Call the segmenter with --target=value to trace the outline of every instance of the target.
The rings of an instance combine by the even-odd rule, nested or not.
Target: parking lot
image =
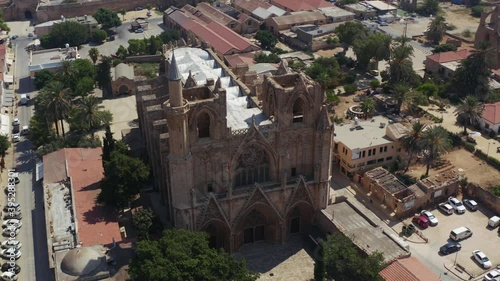
[[[455,213],[449,216],[436,209],[430,210],[436,217],[439,221],[438,225],[434,227],[429,227],[423,230],[419,229],[428,240],[428,243],[416,244],[411,244],[411,250],[418,252],[419,256],[424,256],[431,261],[437,264],[445,264],[452,266],[456,262],[459,267],[463,267],[467,273],[473,277],[481,276],[490,270],[482,269],[475,261],[472,256],[472,250],[481,250],[488,256],[492,263],[493,267],[500,265],[500,252],[498,248],[500,244],[500,237],[496,229],[493,230],[487,227],[489,218],[495,214],[479,205],[479,209],[474,212],[468,210],[463,214],[460,215]],[[443,255],[439,253],[439,248],[448,242],[453,241],[449,237],[450,231],[464,225],[473,231],[473,236],[459,242],[463,248],[458,252],[447,255]],[[406,225],[411,223],[411,218],[405,220]]]

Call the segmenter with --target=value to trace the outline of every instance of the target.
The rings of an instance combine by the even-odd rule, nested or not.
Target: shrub
[[[458,28],[453,24],[447,24],[447,28],[446,26],[447,31],[452,31]]]
[[[472,36],[472,32],[468,29],[467,29],[462,32],[462,36],[466,37],[467,38],[471,37]]]
[[[345,85],[344,88],[346,94],[351,94],[355,93],[358,89],[357,85],[353,84],[348,84],[350,85]]]
[[[492,193],[496,196],[500,197],[500,184],[498,185],[492,186],[491,189]]]
[[[379,87],[381,83],[380,82],[379,80],[375,79],[373,80],[371,80],[370,83],[371,88],[375,89]]]
[[[472,152],[475,150],[475,145],[471,143],[465,143],[464,148],[469,151]]]
[[[479,17],[477,18],[481,17],[482,12],[484,11],[484,7],[479,5],[477,6],[475,6],[471,8],[471,13],[473,17]]]

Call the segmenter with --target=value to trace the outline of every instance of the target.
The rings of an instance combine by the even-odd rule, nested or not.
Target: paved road
[[[18,262],[22,269],[18,280],[45,280],[49,281],[54,280],[53,274],[49,268],[48,258],[46,228],[43,204],[43,189],[41,183],[36,183],[34,178],[35,160],[34,156],[31,151],[31,142],[22,136],[21,142],[17,143],[14,148],[15,165],[20,173],[20,183],[17,187],[17,195],[16,200],[20,203],[23,216],[23,226],[17,238],[23,243],[22,252],[22,256]],[[18,94],[26,93],[32,96],[35,94],[30,92],[34,89],[30,80],[27,66],[29,62],[29,55],[24,49],[32,39],[26,37],[27,31],[16,33],[20,36],[15,43],[15,53],[16,57],[15,66],[15,75],[19,87]],[[33,109],[33,104],[25,106],[19,106],[17,115],[21,123],[21,127],[29,124]]]

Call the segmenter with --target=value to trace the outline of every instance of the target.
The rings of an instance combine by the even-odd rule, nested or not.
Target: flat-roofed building
[[[327,18],[327,23],[334,23],[341,22],[350,21],[354,20],[355,14],[352,12],[333,6],[334,7],[321,8],[317,9]]]
[[[305,25],[310,24],[318,25],[322,25],[327,23],[327,18],[319,11],[306,11],[302,12],[299,12],[288,15],[277,17],[268,18],[266,21],[266,28],[271,32],[277,35],[279,34],[279,31],[290,29],[295,26]]]
[[[330,7],[335,6],[330,2],[322,0],[270,0],[270,3],[280,8],[289,12],[308,11],[314,10],[320,8]]]
[[[376,10],[377,10],[377,15],[382,15],[390,13],[394,15],[396,15],[397,9],[397,7],[393,6],[387,2],[381,1],[367,1],[364,3],[366,3],[372,7]]]
[[[400,139],[409,132],[408,128],[399,123],[389,124],[389,119],[381,116],[377,116],[369,120],[358,120],[349,124],[337,125],[333,148],[334,162],[339,163],[341,172],[351,177],[355,171],[356,172],[392,163],[402,151]]]
[[[368,19],[377,15],[377,10],[375,9],[371,6],[367,4],[363,4],[366,2],[361,2],[359,3],[353,4],[349,4],[344,6],[343,9],[353,12],[355,14],[356,18],[363,19]]]
[[[34,33],[40,38],[50,32],[55,24],[61,23],[65,21],[75,21],[79,23],[84,25],[87,29],[89,38],[94,32],[100,29],[101,26],[93,16],[84,15],[79,17],[65,19],[63,16],[60,20],[55,20],[49,21],[39,24],[34,27]]]

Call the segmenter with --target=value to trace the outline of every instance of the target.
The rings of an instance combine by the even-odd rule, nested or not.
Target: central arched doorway
[[[313,223],[314,215],[314,210],[312,206],[306,202],[300,201],[292,206],[287,213],[286,217],[288,234],[292,235],[293,234],[303,233],[307,233],[310,229]]]
[[[237,235],[238,239],[237,244],[237,248],[245,244],[252,244],[260,241],[281,242],[281,235],[280,218],[273,209],[268,205],[258,203],[249,209],[240,221],[237,227]]]
[[[119,93],[120,95],[124,94],[128,94],[129,92],[129,90],[127,86],[125,85],[121,85],[119,88]]]
[[[32,19],[33,17],[33,15],[31,11],[30,10],[26,10],[24,13],[25,20],[26,19]]]

